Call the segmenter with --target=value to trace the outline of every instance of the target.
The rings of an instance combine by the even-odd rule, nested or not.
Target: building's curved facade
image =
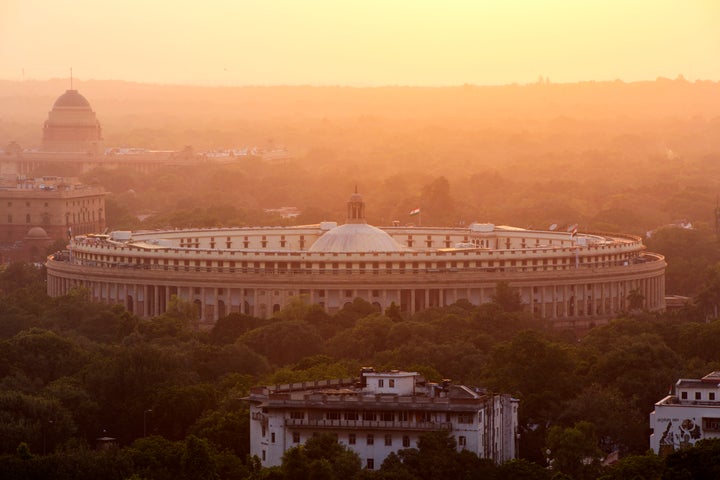
[[[375,228],[365,223],[363,199],[355,193],[348,204],[348,220],[345,226],[327,222],[312,226],[235,228],[128,232],[72,238],[70,251],[48,257],[48,293],[53,296],[65,295],[73,286],[85,286],[95,301],[123,304],[136,314],[147,318],[165,312],[173,295],[198,305],[201,321],[209,325],[230,312],[240,312],[267,318],[299,295],[333,313],[358,296],[383,310],[393,302],[406,312],[445,306],[464,299],[476,305],[491,301],[499,282],[506,282],[518,292],[527,310],[560,326],[588,327],[604,322],[631,307],[629,298],[642,303],[642,308],[652,311],[664,310],[664,275],[666,264],[662,255],[645,252],[641,239],[630,235],[539,231],[474,223],[468,228],[396,227]]]

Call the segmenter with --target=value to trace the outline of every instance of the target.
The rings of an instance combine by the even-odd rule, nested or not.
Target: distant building
[[[100,188],[81,184],[75,179],[56,177],[26,178],[21,177],[0,178],[0,248],[2,260],[31,261],[40,262],[45,260],[45,249],[54,241],[60,239],[69,239],[69,233],[78,234],[103,231],[105,227],[105,200],[106,192]]]
[[[358,453],[365,468],[377,470],[388,455],[401,449],[416,447],[419,436],[426,431],[447,431],[455,439],[458,450],[467,450],[479,456],[502,463],[517,457],[518,401],[505,394],[496,394],[445,381],[440,384],[426,382],[417,372],[377,372],[369,368],[363,368],[359,379],[342,379],[252,388],[248,399],[250,403],[250,428],[251,454],[259,456],[264,466],[280,465],[284,452],[303,443],[319,432],[335,433],[339,442]]]
[[[240,149],[198,153],[190,145],[178,151],[170,150],[151,150],[144,148],[127,148],[121,147],[105,148],[100,123],[88,100],[78,90],[70,89],[56,99],[42,128],[42,142],[40,148],[25,148],[13,140],[0,150],[0,175],[54,175],[73,176],[88,172],[96,168],[125,168],[145,173],[167,166],[184,166],[207,162],[219,164],[235,162],[243,158],[258,157],[267,161],[288,159],[291,155],[283,148],[263,149]]]
[[[342,226],[332,222],[292,227],[256,227],[125,232],[116,232],[103,236],[75,236],[69,247],[72,254],[48,258],[48,293],[52,296],[65,295],[73,285],[85,286],[93,300],[121,304],[137,315],[151,317],[165,312],[173,295],[196,304],[201,323],[209,326],[232,311],[265,318],[273,315],[299,296],[333,314],[359,297],[383,311],[393,303],[402,311],[411,314],[428,308],[448,306],[462,299],[476,305],[492,301],[498,282],[506,282],[519,296],[527,311],[558,326],[587,328],[601,324],[630,309],[629,296],[635,299],[633,307],[655,311],[664,310],[664,275],[666,264],[662,255],[646,252],[641,239],[632,235],[543,231],[476,223],[464,228],[412,227],[376,227],[366,223],[363,197],[355,192],[347,204],[347,221]]]
[[[691,446],[701,439],[714,438],[720,438],[720,372],[713,372],[700,379],[679,379],[674,386],[673,392],[655,404],[655,409],[650,415],[650,447],[656,454],[668,454],[685,447]]]
[[[76,90],[71,89],[67,91],[56,100],[43,127],[43,133],[42,150],[48,152],[67,152],[98,153],[102,151],[102,130],[99,122],[87,99]]]

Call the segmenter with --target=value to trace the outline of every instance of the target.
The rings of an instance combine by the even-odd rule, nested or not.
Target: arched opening
[[[225,304],[223,300],[218,300],[218,307],[217,305],[218,311],[218,318],[221,318],[226,316],[227,315],[226,308]]]
[[[196,299],[193,303],[195,307],[195,313],[197,320],[201,319],[202,309],[202,305],[200,300]]]
[[[274,304],[272,309],[273,315],[278,313],[280,310],[280,305],[278,304]]]
[[[243,313],[247,315],[252,315],[250,305],[248,301],[244,301],[243,304]]]
[[[134,313],[134,300],[132,296],[133,295],[127,295],[126,302],[126,310],[131,313]]]
[[[372,305],[375,309],[378,312],[382,312],[382,308],[379,302],[373,302]]]

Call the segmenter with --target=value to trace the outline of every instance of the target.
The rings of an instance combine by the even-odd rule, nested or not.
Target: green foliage
[[[523,305],[519,293],[508,285],[507,281],[497,282],[495,292],[492,297],[492,302],[505,312],[517,312],[523,310]]]
[[[436,477],[469,478],[546,478],[545,449],[558,450],[553,477],[605,475],[618,479],[647,469],[646,479],[669,472],[661,458],[639,457],[602,471],[591,462],[574,473],[573,458],[598,458],[598,450],[642,453],[647,447],[647,413],[678,377],[700,375],[720,367],[720,359],[714,342],[720,322],[698,323],[685,316],[641,313],[594,329],[582,338],[549,329],[528,314],[494,302],[476,307],[466,302],[397,318],[377,312],[373,306],[358,299],[333,316],[299,299],[275,319],[264,320],[240,314],[228,314],[209,333],[194,330],[193,312],[180,305],[164,316],[141,322],[121,307],[90,303],[83,288],[52,301],[36,288],[35,270],[15,266],[10,272],[26,284],[13,285],[0,301],[0,469],[4,478],[46,478],[56,472],[59,478],[117,478],[186,478],[198,475],[201,465],[221,478],[288,478],[284,468],[263,469],[245,458],[249,452],[249,422],[247,405],[239,401],[253,384],[274,384],[356,376],[360,365],[420,371],[429,381],[445,378],[516,395],[520,400],[520,450],[523,460],[496,467],[438,438],[429,438],[389,458],[380,470],[347,473],[356,478],[427,478],[428,472]],[[329,457],[294,453],[300,474],[331,478],[339,468],[355,471],[356,460],[338,468]],[[99,435],[116,437],[122,447],[104,453],[88,449]],[[711,273],[700,290],[713,294],[715,277]],[[687,475],[687,466],[674,466],[673,475]],[[21,442],[28,444],[29,455],[17,453]],[[585,429],[582,422],[591,422],[594,429]],[[155,436],[141,439],[144,430]]]
[[[189,435],[185,441],[185,450],[181,458],[181,463],[185,479],[190,480],[199,480],[212,479],[216,478],[216,466],[208,442],[193,435]]]
[[[249,410],[246,405],[230,410],[215,410],[206,412],[201,418],[197,420],[190,430],[192,434],[207,440],[219,449],[231,451],[240,458],[245,458],[250,452]]]
[[[20,371],[29,378],[44,385],[60,377],[74,373],[83,366],[86,359],[84,351],[74,342],[51,331],[33,328],[19,333],[5,343],[4,347],[11,350],[10,355],[13,359],[10,366]]]
[[[548,430],[546,446],[546,451],[552,470],[567,474],[574,479],[596,479],[599,471],[599,462],[603,452],[599,449],[594,425],[585,421],[577,422],[573,427],[565,428],[554,426]]]
[[[496,467],[492,461],[479,459],[475,454],[465,450],[457,451],[457,447],[454,437],[446,431],[433,431],[420,433],[416,448],[410,448],[399,450],[397,454],[390,454],[381,465],[380,478],[401,480],[408,479],[414,479],[431,480],[439,478],[468,479],[477,478],[495,479],[497,472]]]
[[[703,277],[707,268],[720,262],[720,246],[712,229],[699,227],[695,229],[665,228],[655,231],[652,236],[646,242],[650,250],[663,254],[668,264],[666,271],[666,289],[668,293],[692,296],[701,292],[701,283],[697,280]]]
[[[0,452],[5,453],[15,452],[21,442],[26,442],[31,451],[46,453],[53,450],[58,443],[74,434],[76,427],[70,412],[61,405],[57,400],[45,398],[40,396],[24,394],[16,391],[2,391],[0,395]]]
[[[250,331],[245,334],[238,340],[260,354],[265,356],[272,364],[283,365],[295,362],[304,357],[319,353],[322,347],[322,339],[314,328],[305,321],[277,321]]]
[[[716,319],[720,318],[720,263],[716,263],[704,271],[704,281],[700,290],[696,298],[697,307],[706,318]]]
[[[628,479],[637,480],[660,480],[665,468],[664,459],[652,453],[642,455],[633,455],[622,458],[615,464],[605,471],[599,480],[624,480]]]
[[[665,465],[665,470],[663,473],[663,480],[678,480],[682,479],[705,480],[712,480],[720,478],[720,439],[704,439],[695,443],[694,447],[680,450],[671,454],[666,458]]]
[[[497,468],[497,480],[550,480],[551,474],[549,471],[539,464],[523,459],[516,459],[505,463]]]
[[[261,319],[247,315],[238,313],[232,313],[219,319],[212,328],[210,332],[210,340],[216,344],[232,344],[245,333],[249,331],[270,324],[272,320]]]
[[[359,474],[361,467],[360,459],[357,454],[345,446],[339,444],[334,434],[325,433],[309,438],[304,445],[288,449],[283,456],[281,469],[286,478],[295,480],[336,479],[340,480],[351,479]]]
[[[584,420],[590,422],[594,425],[601,449],[607,454],[613,451],[618,450],[623,453],[630,451],[641,451],[648,446],[646,437],[647,425],[646,416],[628,401],[624,395],[613,385],[604,386],[594,383],[587,386],[575,397],[565,401],[562,412],[559,418],[563,425],[570,426]]]

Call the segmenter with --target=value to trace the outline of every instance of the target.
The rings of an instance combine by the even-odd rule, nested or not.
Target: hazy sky
[[[0,79],[40,79],[67,77],[71,66],[77,79],[115,79],[159,83],[218,85],[278,84],[349,85],[436,85],[529,83],[541,75],[555,82],[622,79],[626,81],[651,80],[659,77],[720,80],[720,0],[246,0],[0,0]]]

